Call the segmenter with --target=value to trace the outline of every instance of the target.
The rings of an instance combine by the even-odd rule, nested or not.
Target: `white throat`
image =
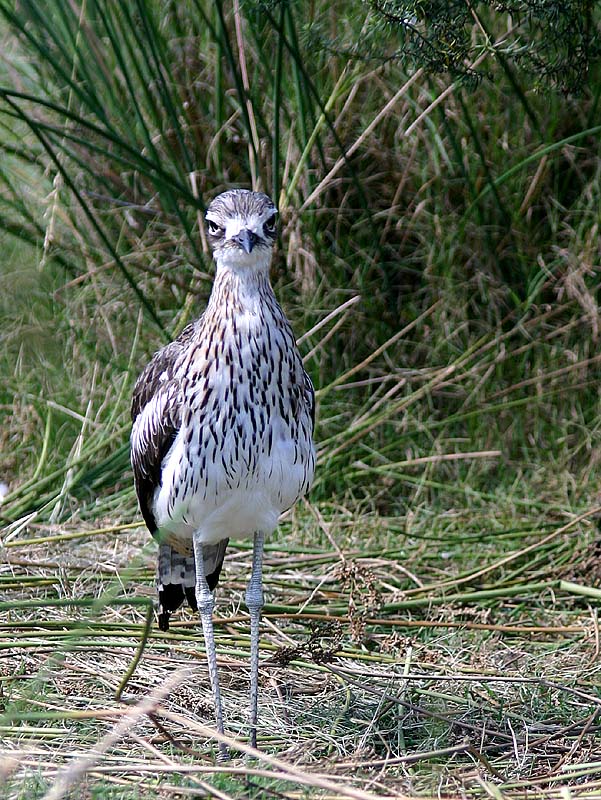
[[[247,253],[240,248],[229,248],[215,253],[214,256],[217,268],[217,274],[225,270],[235,273],[239,278],[243,279],[259,273],[268,274],[272,255],[272,250],[269,248],[259,247],[249,253]]]

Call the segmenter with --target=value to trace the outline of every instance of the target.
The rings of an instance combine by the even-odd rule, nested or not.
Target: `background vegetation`
[[[600,791],[598,634],[599,566],[599,328],[598,291],[601,134],[598,3],[351,3],[274,4],[87,0],[67,3],[2,2],[0,228],[3,256],[0,272],[0,479],[5,485],[0,583],[0,728],[4,741],[0,775],[10,798],[61,797],[73,789],[89,797],[297,796],[593,797]],[[155,551],[139,520],[128,463],[129,400],[134,380],[148,356],[202,310],[210,289],[212,269],[202,227],[203,206],[215,193],[234,184],[262,188],[275,197],[283,224],[272,276],[318,390],[319,471],[312,495],[285,520],[270,547],[262,715],[262,761],[215,768],[205,724],[212,724],[202,648],[193,616],[183,613],[167,637],[149,629]],[[249,550],[232,547],[220,590],[218,650],[229,677],[227,712],[231,732],[244,741],[248,640],[242,600]]]

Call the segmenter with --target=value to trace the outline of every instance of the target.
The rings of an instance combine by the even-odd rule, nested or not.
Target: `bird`
[[[151,535],[159,542],[157,576],[159,629],[168,631],[170,615],[185,602],[200,613],[214,704],[217,732],[225,734],[213,628],[214,590],[217,585],[229,539],[253,538],[252,568],[245,595],[250,621],[250,663],[249,742],[257,747],[259,635],[260,614],[264,603],[262,573],[264,541],[277,527],[279,517],[310,489],[315,471],[315,392],[310,378],[305,370],[290,324],[274,294],[269,275],[277,229],[277,209],[268,195],[246,189],[230,189],[213,198],[206,211],[206,229],[216,268],[213,285],[204,313],[175,339],[154,354],[135,383],[132,401],[131,462],[140,510]],[[220,737],[218,759],[227,761],[230,752]]]

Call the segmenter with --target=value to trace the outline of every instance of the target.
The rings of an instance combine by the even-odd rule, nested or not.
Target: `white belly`
[[[272,429],[273,437],[271,450],[267,453],[261,442],[255,442],[255,452],[239,450],[241,458],[235,459],[226,446],[214,460],[202,462],[188,456],[192,448],[184,448],[186,431],[181,431],[163,464],[163,480],[155,495],[155,516],[161,533],[168,541],[179,540],[189,549],[194,533],[203,543],[210,544],[226,538],[246,538],[261,530],[268,535],[276,528],[280,515],[308,490],[313,478],[315,454],[310,437],[296,444],[286,437],[285,426],[275,425]]]

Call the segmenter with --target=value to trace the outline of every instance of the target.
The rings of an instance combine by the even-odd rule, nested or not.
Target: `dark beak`
[[[242,229],[232,240],[239,244],[246,253],[250,254],[258,240],[257,235],[248,229]]]

